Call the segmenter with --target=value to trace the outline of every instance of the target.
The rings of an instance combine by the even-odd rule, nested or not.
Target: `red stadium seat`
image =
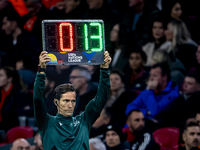
[[[19,127],[15,127],[11,129],[7,132],[6,140],[10,143],[11,143],[17,139],[20,138],[29,138],[33,137],[33,129],[31,127],[27,126],[17,126]]]
[[[3,146],[7,145],[8,144],[10,143],[4,142],[2,143],[0,143],[0,147]]]
[[[174,127],[169,127],[165,128],[157,129],[153,134],[153,136],[155,140],[155,142],[159,144],[161,148],[161,150],[178,150],[179,147],[178,143],[179,139],[179,129]]]

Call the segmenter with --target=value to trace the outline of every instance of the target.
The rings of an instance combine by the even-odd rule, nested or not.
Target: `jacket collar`
[[[172,81],[169,81],[166,88],[160,92],[162,93],[169,92],[173,89],[178,91],[178,86],[174,86]]]
[[[65,117],[64,115],[57,113],[56,116],[57,119],[67,120],[65,121],[69,120],[69,122],[72,118],[72,116]]]

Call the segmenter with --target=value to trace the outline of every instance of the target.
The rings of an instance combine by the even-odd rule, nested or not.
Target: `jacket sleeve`
[[[149,91],[148,98],[151,100],[152,104],[150,109],[151,113],[152,114],[157,115],[159,113],[166,107],[174,100],[179,97],[179,95],[178,91],[176,91],[174,90],[167,94],[164,94],[160,100],[159,101],[158,103],[156,100],[154,91],[150,90]]]
[[[100,79],[96,96],[95,97],[95,98],[90,101],[85,108],[85,110],[83,114],[83,117],[87,122],[89,126],[90,127],[96,120],[99,116],[106,103],[109,96],[110,88],[109,72],[108,69],[102,69],[101,67],[100,74]]]
[[[33,102],[34,110],[34,114],[36,121],[37,124],[40,131],[44,129],[46,126],[48,122],[48,117],[46,108],[43,96],[43,94],[45,86],[45,79],[46,75],[44,74],[37,73],[36,78],[34,85]]]
[[[159,113],[174,100],[179,97],[179,95],[178,91],[174,90],[167,94],[164,94],[158,102],[156,100],[155,96],[155,92],[152,90],[146,90],[140,94],[135,100],[128,105],[127,104],[126,114],[127,116],[129,112],[134,109],[138,109],[143,112],[144,116],[145,114],[146,116],[147,110],[151,112],[151,114],[156,115]],[[150,100],[152,105],[148,106],[144,103],[145,99],[146,99]],[[149,105],[149,102],[148,103]]]
[[[126,112],[126,117],[129,113],[129,112],[135,109],[139,109],[142,113],[143,111],[144,116],[146,113],[146,106],[143,101],[142,98],[144,92],[141,92],[137,98],[127,105],[126,110],[125,114]]]

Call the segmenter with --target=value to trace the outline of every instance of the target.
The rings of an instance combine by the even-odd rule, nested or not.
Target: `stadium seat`
[[[0,143],[0,147],[3,146],[7,145],[8,144],[10,143],[4,142],[2,143]]]
[[[162,150],[178,150],[179,146],[178,144],[179,138],[179,129],[174,127],[169,127],[165,128],[157,129],[153,134],[153,136],[155,140],[155,142],[159,144],[161,149]]]
[[[14,141],[19,138],[29,138],[33,137],[33,129],[31,127],[27,126],[17,126],[19,127],[15,127],[11,129],[7,132],[6,141],[8,141],[8,143],[12,143]]]

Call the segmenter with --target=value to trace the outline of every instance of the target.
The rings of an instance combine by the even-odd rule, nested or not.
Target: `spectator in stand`
[[[166,41],[170,41],[172,42],[171,46],[172,47],[166,50],[170,53],[171,51],[172,53],[171,55],[178,59],[182,62],[186,69],[186,72],[188,72],[191,68],[195,66],[196,62],[195,55],[196,50],[198,45],[192,40],[189,32],[184,22],[176,20],[174,20],[169,23],[168,22],[167,28],[165,31]],[[189,60],[191,61],[188,61]]]
[[[140,46],[145,44],[147,39],[149,39],[149,31],[151,30],[150,28],[154,18],[158,17],[159,10],[153,5],[151,1],[147,0],[129,0],[129,4],[128,17],[129,23],[128,23],[132,32],[130,37],[131,41],[128,42],[132,43],[135,40],[137,45],[139,43]]]
[[[158,123],[162,122],[162,116],[156,117],[163,111],[164,111],[167,106],[179,96],[178,86],[175,85],[171,82],[170,77],[170,73],[169,66],[165,63],[161,63],[163,64],[157,64],[152,67],[150,71],[150,75],[149,80],[147,84],[147,89],[141,92],[139,96],[129,104],[127,106],[126,111],[126,115],[127,115],[132,111],[130,110],[139,109],[145,116],[145,118]]]
[[[125,92],[125,83],[124,85],[125,80],[124,75],[121,71],[117,70],[111,70],[110,73],[110,95],[108,100],[106,104],[106,106],[112,107],[113,103],[118,99],[123,92]]]
[[[166,51],[161,50],[157,50],[156,53],[155,51],[152,57],[153,64],[162,63],[168,63],[170,70],[171,81],[174,82],[177,86],[178,84],[180,88],[182,84],[185,77],[185,68],[183,64],[176,58],[171,57]]]
[[[181,18],[182,14],[182,6],[180,2],[180,0],[170,0],[168,1],[164,1],[163,3],[163,7],[162,12],[163,18],[165,18],[166,23],[167,23],[173,20],[173,19],[180,20],[181,20],[182,16]]]
[[[126,83],[125,81],[126,89],[129,90],[139,93],[138,94],[143,90],[145,89],[146,85],[146,81],[145,81],[148,77],[148,73],[144,68],[144,64],[146,63],[147,59],[147,55],[140,49],[133,49],[135,50],[131,50],[129,57],[129,67],[125,71],[125,75]]]
[[[87,12],[86,10],[82,11],[84,10],[80,7],[80,0],[64,0],[66,1],[59,2],[59,5],[56,5],[56,6],[52,8],[48,11],[48,15],[47,18],[52,19],[82,19],[87,17]],[[62,2],[62,5],[60,5],[61,4]]]
[[[104,108],[101,113],[99,117],[94,123],[92,126],[90,133],[90,137],[89,142],[91,150],[106,150],[106,146],[105,145],[102,141],[104,141],[105,137],[104,139],[104,134],[107,130],[107,125],[113,122],[112,117],[110,113],[110,107],[104,107]]]
[[[146,88],[146,81],[145,81],[148,77],[148,72],[144,70],[143,64],[144,65],[146,61],[146,54],[140,49],[135,49],[130,52],[129,61],[129,69],[128,67],[125,71],[125,79],[126,91],[125,91],[117,98],[113,104],[111,109],[111,113],[113,117],[119,125],[123,127],[125,125],[126,119],[125,111],[128,104],[132,102],[132,100],[138,96],[140,92]]]
[[[43,150],[43,145],[41,139],[41,137],[39,131],[38,131],[34,137],[34,142],[36,145],[36,149],[34,150]]]
[[[23,149],[27,150],[31,150],[31,147],[27,140],[22,138],[18,138],[20,139],[16,139],[13,143],[11,148],[9,149],[12,150],[23,150]]]
[[[3,19],[7,14],[12,12],[13,13],[17,14],[17,13],[12,4],[12,3],[7,0],[1,0],[0,3],[0,27],[2,27],[2,21]],[[6,36],[4,32],[0,29],[0,41],[2,42],[6,41],[5,39],[5,35]],[[1,52],[0,54],[2,55]]]
[[[110,49],[111,44],[110,43],[110,31],[111,31],[113,26],[121,21],[121,19],[120,15],[116,9],[114,4],[112,3],[108,0],[87,0],[87,1],[89,8],[89,14],[88,18],[91,19],[102,19],[104,22],[105,31],[105,35],[106,39],[105,40],[107,49]]]
[[[116,124],[111,124],[107,126],[107,131],[106,129],[105,136],[106,150],[126,150],[131,148],[131,146],[129,142],[128,141],[124,141],[124,139],[121,127]]]
[[[97,85],[92,82],[91,81],[91,74],[87,68],[76,66],[78,67],[73,68],[72,72],[71,72],[69,81],[75,86],[76,90],[76,97],[77,95],[76,101],[76,105],[74,110],[74,114],[72,115],[78,115],[85,110],[85,106],[89,103],[89,101],[95,97],[97,90]]]
[[[182,90],[180,91],[181,95],[175,100],[170,103],[161,114],[160,116],[164,119],[163,124],[164,127],[169,126],[173,126],[178,127],[180,131],[183,131],[183,124],[185,124],[185,122],[195,121],[196,114],[197,112],[200,108],[200,103],[199,99],[200,93],[200,77],[198,73],[194,70],[192,71],[191,71],[185,76],[184,81],[182,86]]]
[[[127,122],[128,128],[125,128],[124,131],[126,134],[126,140],[130,142],[131,144],[132,149],[137,150],[141,150],[139,149],[146,150],[159,150],[160,148],[158,144],[156,144],[153,138],[152,133],[145,128],[145,122],[143,113],[139,110],[135,109],[130,111],[127,117]]]
[[[165,28],[166,30],[165,24],[162,18],[157,18],[153,21],[152,28],[152,32],[151,41],[146,44],[142,47],[142,50],[146,53],[147,57],[147,61],[145,65],[146,66],[151,67],[153,64],[152,55],[153,57],[154,52],[158,50],[159,49],[167,49],[171,46],[171,42],[165,42],[166,40],[164,32]]]
[[[31,35],[35,36],[40,44],[42,45],[42,38],[41,21],[45,19],[47,14],[46,15],[47,10],[45,6],[42,2],[42,0],[24,0],[26,7],[27,8],[29,13],[23,16],[22,19],[22,23],[24,27],[23,28],[27,30],[31,33]]]
[[[182,106],[185,112],[185,116],[188,118],[194,118],[196,114],[196,113],[200,108],[200,103],[199,99],[200,95],[200,77],[199,73],[198,73],[194,70],[195,71],[190,71],[186,76],[184,80],[183,87],[183,91],[184,100],[182,100]]]
[[[0,88],[1,92],[0,97],[0,129],[4,130],[8,130],[14,127],[18,126],[18,116],[23,115],[27,116],[30,115],[34,116],[33,115],[33,111],[29,110],[25,110],[27,109],[25,107],[29,105],[29,102],[27,97],[27,93],[23,91],[21,82],[18,74],[17,71],[10,67],[5,67],[0,69]]]
[[[2,46],[2,51],[7,55],[3,59],[2,65],[10,65],[13,67],[15,67],[16,63],[21,60],[25,61],[23,63],[23,64],[20,69],[27,68],[25,69],[37,70],[38,58],[40,52],[40,48],[39,44],[36,39],[27,32],[20,27],[20,16],[17,14],[10,12],[3,18],[3,21],[2,30],[6,33],[7,37],[4,37],[7,39],[6,42],[0,44],[1,48]]]
[[[130,143],[128,141],[124,141],[124,136],[122,132],[122,128],[117,124],[112,124],[112,123],[105,126],[104,136],[103,134],[103,140],[102,140],[98,138],[94,138],[90,139],[90,150],[129,150],[131,147]],[[103,142],[105,139],[105,145]]]
[[[110,68],[118,69],[122,71],[123,71],[128,62],[128,56],[126,50],[126,45],[128,32],[128,28],[127,25],[121,23],[113,26],[112,31],[110,33],[110,40],[112,44],[112,47],[110,51],[111,56],[113,60],[111,64]],[[124,63],[121,63],[122,62]]]
[[[198,150],[198,146],[200,145],[200,128],[198,124],[193,122],[188,123],[185,127],[184,130],[182,137],[185,145],[186,146],[181,146],[180,145],[179,150]]]

